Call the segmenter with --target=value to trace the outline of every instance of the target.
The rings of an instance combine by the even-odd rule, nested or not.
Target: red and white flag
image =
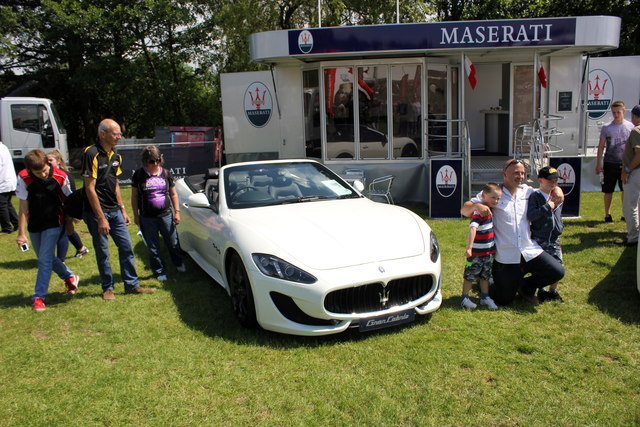
[[[468,79],[472,89],[475,89],[477,82],[476,75],[475,77],[476,71],[474,64],[469,60],[469,58],[465,55],[464,59],[465,63],[465,68]]]
[[[539,56],[536,55],[537,69],[537,74],[540,81],[540,83],[543,88],[547,88],[547,81],[545,71],[543,67],[542,61],[540,60]]]

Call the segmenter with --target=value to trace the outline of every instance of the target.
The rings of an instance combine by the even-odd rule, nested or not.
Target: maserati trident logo
[[[299,35],[298,40],[298,46],[301,52],[305,53],[309,53],[312,50],[313,46],[313,37],[311,33],[307,30],[303,30]]]
[[[455,170],[449,165],[443,165],[438,171],[436,177],[436,188],[438,192],[441,196],[446,198],[452,196],[456,190],[457,184],[457,176]]]
[[[614,94],[613,81],[611,77],[605,70],[600,69],[596,69],[589,72],[588,91],[588,114],[590,119],[595,120],[601,118],[607,113],[611,103],[614,98]]]
[[[568,163],[562,163],[557,169],[559,179],[558,180],[558,186],[562,189],[565,196],[569,195],[573,190],[576,184],[576,173],[572,166]]]
[[[386,288],[386,284],[384,287],[383,285],[383,290],[379,293],[380,299],[380,304],[381,304],[383,308],[385,308],[388,302],[389,298],[390,290]]]
[[[255,82],[248,86],[244,96],[244,106],[246,117],[252,125],[259,128],[265,126],[269,121],[273,108],[271,95],[269,89],[261,82]]]

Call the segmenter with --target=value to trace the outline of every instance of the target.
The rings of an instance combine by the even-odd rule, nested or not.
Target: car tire
[[[418,151],[416,146],[412,144],[408,144],[403,148],[402,152],[401,157],[418,157]]]
[[[234,253],[231,257],[228,266],[227,274],[231,297],[233,310],[236,317],[241,325],[246,328],[253,328],[257,326],[255,306],[252,290],[246,270],[239,255]]]

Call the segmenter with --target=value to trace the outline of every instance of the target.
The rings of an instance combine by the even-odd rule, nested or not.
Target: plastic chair
[[[392,197],[390,192],[393,181],[395,177],[392,175],[387,175],[375,179],[370,183],[367,196],[373,200],[377,197],[382,199],[383,198],[390,204],[394,204]]]

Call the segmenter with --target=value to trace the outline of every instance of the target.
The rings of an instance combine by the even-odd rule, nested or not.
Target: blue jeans
[[[46,229],[40,232],[29,232],[32,245],[38,259],[38,268],[33,299],[38,298],[44,299],[47,294],[52,271],[56,273],[62,280],[72,277],[74,274],[62,261],[55,256],[55,251],[63,226]]]
[[[169,213],[162,217],[155,217],[149,218],[140,216],[139,220],[142,234],[150,253],[150,266],[155,275],[166,275],[166,269],[161,254],[159,239],[159,233],[163,236],[167,248],[173,264],[177,267],[183,264],[176,227],[173,221],[173,215]]]
[[[63,226],[63,230],[62,230],[57,243],[57,258],[58,258],[63,262],[65,261],[68,251],[69,243],[69,239]]]
[[[131,290],[139,287],[138,278],[135,266],[133,250],[131,240],[121,211],[104,213],[110,227],[109,235],[111,236],[118,249],[121,276],[124,283],[125,290]],[[83,218],[91,234],[103,291],[114,289],[114,282],[111,268],[109,260],[108,237],[98,232],[98,219],[92,211],[84,211]]]

